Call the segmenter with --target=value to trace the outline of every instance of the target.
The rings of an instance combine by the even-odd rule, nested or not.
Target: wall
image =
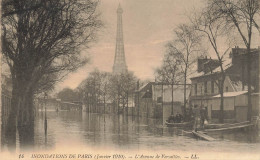
[[[157,101],[158,97],[162,97],[162,94],[163,96],[163,102],[171,102],[172,100],[172,92],[171,85],[163,85],[163,94],[162,93],[162,85],[153,85],[152,89],[153,93],[153,100],[156,101]],[[178,102],[184,102],[184,86],[182,85],[174,85],[173,96],[173,101]],[[188,98],[190,91],[189,87],[187,84],[186,94],[186,98]]]
[[[235,102],[235,98],[234,100],[235,97],[228,97],[224,98],[224,118],[227,119],[234,120],[235,116],[235,110],[234,112],[235,108],[234,106]],[[218,119],[220,111],[220,98],[215,98],[209,101],[209,105],[208,110],[211,110],[211,119]]]
[[[210,95],[214,95],[219,94],[219,92],[217,84],[214,81],[214,91],[212,94],[211,86],[212,88],[211,83],[211,76],[206,77],[208,78],[202,78],[194,80],[192,80],[191,95],[193,96]],[[231,83],[230,84],[230,80],[229,76],[226,76],[224,83],[224,92],[226,92],[226,88],[228,88],[228,92],[232,92],[236,91],[233,87]],[[205,81],[207,81],[207,93],[205,93]],[[197,93],[196,95],[195,88],[195,84],[197,84]]]
[[[241,95],[234,97],[225,97],[224,100],[224,113],[225,119],[235,119],[235,113],[236,107],[243,106],[247,106],[247,94],[243,94],[245,95]],[[219,112],[220,108],[220,98],[214,98],[208,101],[208,105],[209,117],[215,119],[213,118],[217,119],[218,117]],[[253,94],[252,97],[253,116],[258,116],[259,114],[259,94]],[[245,114],[247,114],[246,112]]]
[[[139,116],[144,117],[151,118],[155,118],[155,107],[152,99],[150,98],[141,98],[139,104],[140,105]]]
[[[253,116],[259,116],[259,108],[260,107],[259,103],[260,105],[259,100],[259,94],[252,94],[251,99],[252,97],[252,108]],[[245,95],[241,95],[236,97],[235,106],[247,106],[247,98],[248,98],[247,94],[243,94]]]
[[[163,119],[164,121],[167,120],[170,115],[171,115],[172,107],[170,103],[166,103],[168,104],[164,104],[163,107]],[[173,108],[173,113],[175,116],[178,112],[179,113],[183,115],[183,112],[181,107],[181,103],[174,103]]]

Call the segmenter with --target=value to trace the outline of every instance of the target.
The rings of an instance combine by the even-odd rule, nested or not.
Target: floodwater
[[[221,151],[230,152],[251,152],[255,153],[259,151],[260,147],[260,138],[259,131],[243,131],[211,134],[211,136],[217,139],[217,141],[209,142],[195,139],[191,137],[183,135],[181,129],[173,128],[169,128],[163,125],[163,120],[148,119],[142,118],[138,119],[130,116],[128,117],[104,114],[99,114],[74,111],[61,111],[57,112],[53,111],[47,111],[47,118],[48,125],[47,135],[44,134],[44,112],[40,112],[36,120],[35,126],[34,149],[37,150],[51,150],[63,146],[68,146],[70,147],[75,146],[81,148],[108,148],[112,150],[150,150],[154,151],[163,150],[201,151],[223,152]]]

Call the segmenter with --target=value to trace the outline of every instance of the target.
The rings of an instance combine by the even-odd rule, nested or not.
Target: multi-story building
[[[247,81],[247,58],[246,49],[235,47],[230,53],[230,57],[223,62],[223,66],[225,74],[224,87],[224,117],[225,121],[245,121],[247,118],[247,97],[248,92]],[[191,93],[189,100],[192,106],[202,106],[207,107],[209,119],[213,121],[217,120],[219,115],[220,109],[220,97],[218,83],[221,77],[221,73],[220,66],[218,60],[214,60],[210,58],[204,57],[206,58],[198,58],[197,71],[196,75],[191,78],[191,82],[192,86]],[[256,49],[251,49],[251,71],[252,93],[252,101],[253,113],[258,114],[259,112],[259,54],[260,48]]]

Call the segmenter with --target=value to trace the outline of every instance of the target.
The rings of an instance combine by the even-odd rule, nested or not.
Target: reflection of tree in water
[[[193,141],[194,139],[187,140],[187,138],[183,136],[179,136],[181,129],[170,127],[164,127],[158,124],[161,120],[141,118],[135,118],[135,121],[131,121],[131,116],[129,117],[118,116],[112,115],[94,114],[65,111],[66,112],[48,112],[47,116],[48,120],[48,127],[47,144],[45,144],[44,137],[44,119],[40,116],[37,117],[35,123],[35,132],[34,143],[36,148],[43,148],[50,149],[62,143],[67,141],[69,137],[86,146],[106,146],[124,149],[128,149],[132,148],[137,149],[142,149],[145,147],[151,148],[164,147],[173,147],[172,143],[185,146],[185,143],[179,141]],[[218,134],[214,136],[219,140],[221,135],[224,140],[229,140],[250,143],[254,142],[259,143],[259,137],[257,132],[246,131],[242,131],[236,134],[230,133]],[[156,146],[152,145],[156,142]],[[130,118],[129,121],[125,118]]]
[[[123,118],[122,129],[122,133],[123,133],[122,137],[122,141],[123,145],[128,145],[130,143],[129,140],[129,133],[128,128],[129,130],[128,125],[129,127],[128,118],[129,118],[127,115],[123,115],[122,120]]]
[[[77,124],[81,122],[82,122],[82,112],[80,111],[63,111],[65,112],[60,112],[60,117],[63,122],[68,122]]]

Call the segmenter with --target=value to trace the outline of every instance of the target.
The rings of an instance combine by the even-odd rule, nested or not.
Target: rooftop
[[[249,91],[239,91],[237,92],[224,92],[223,96],[226,97],[235,97],[246,93]],[[218,95],[212,97],[215,98],[220,98],[221,97],[219,93]]]

